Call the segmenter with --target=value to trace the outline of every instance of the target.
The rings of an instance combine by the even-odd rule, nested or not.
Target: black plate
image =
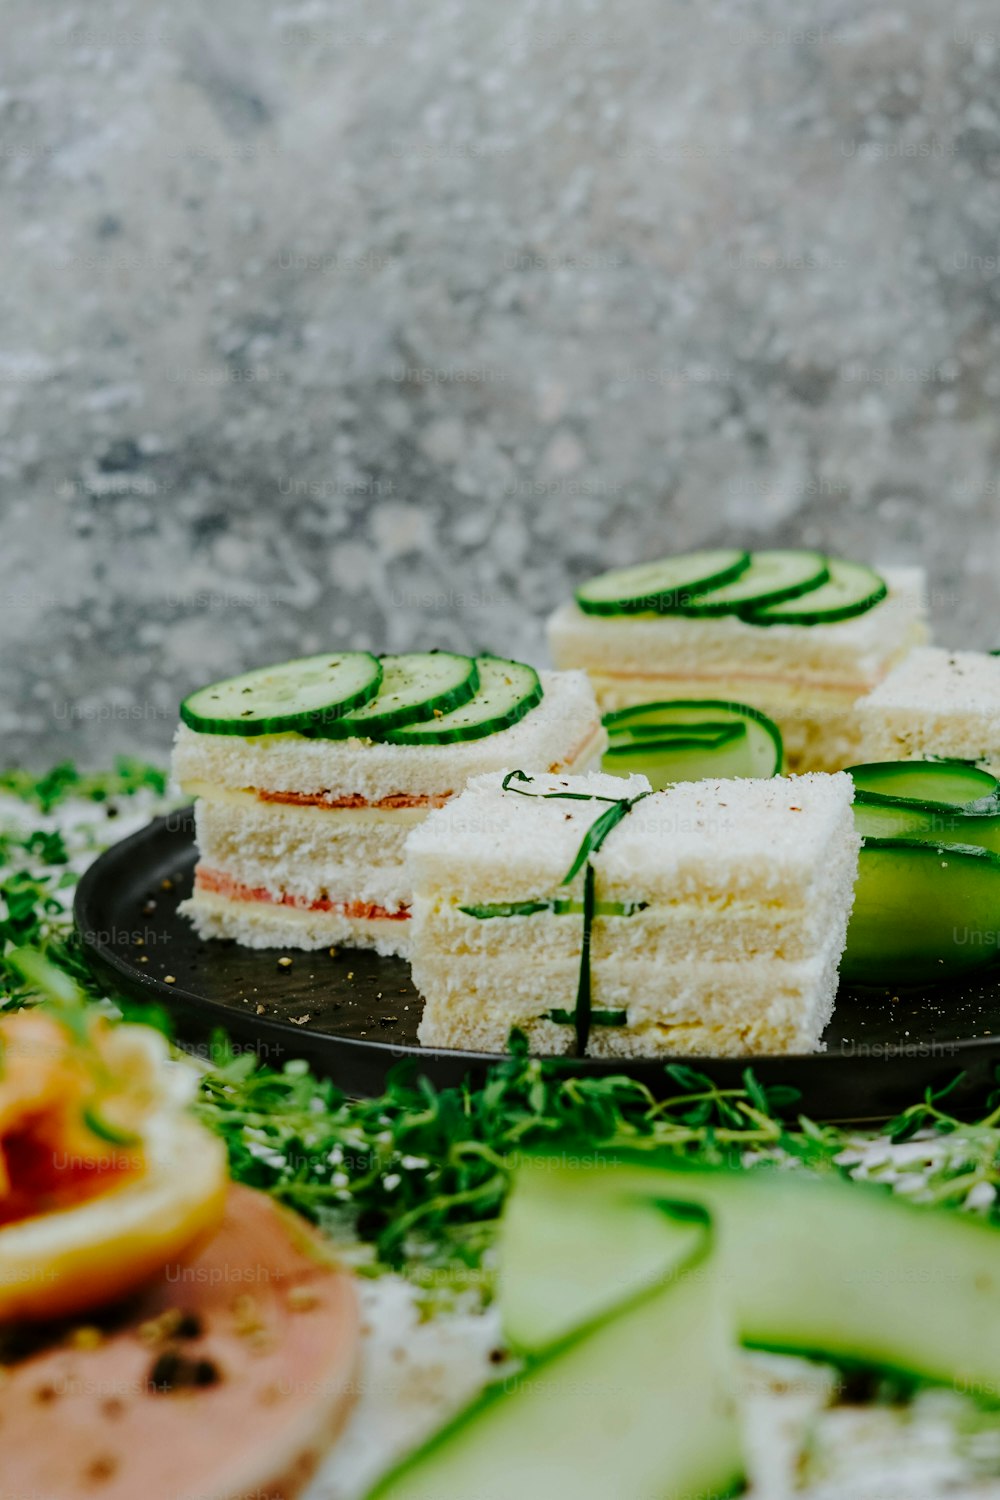
[[[275,1066],[299,1056],[350,1093],[373,1094],[381,1091],[387,1070],[403,1057],[417,1057],[422,1072],[439,1086],[481,1080],[496,1055],[420,1048],[415,1037],[422,1006],[405,961],[343,948],[338,954],[293,952],[291,967],[279,967],[277,950],[253,950],[228,942],[201,942],[176,907],[190,892],[196,855],[190,808],[162,817],[104,853],[81,878],[75,898],[75,924],[92,966],[115,994],[164,1003],[176,1014],[180,1036],[193,1046],[220,1024],[241,1045]],[[949,1098],[949,1109],[975,1108],[992,1084],[1000,1055],[1000,969],[993,968],[971,981],[921,992],[841,991],[823,1054],[756,1058],[752,1068],[762,1084],[790,1083],[802,1092],[801,1108],[816,1119],[882,1119],[917,1099],[927,1086],[941,1087],[963,1072],[965,1077]],[[627,1072],[661,1095],[671,1091],[662,1060],[627,1060],[565,1059],[566,1069],[590,1075]],[[677,1058],[726,1086],[739,1086],[746,1059]]]

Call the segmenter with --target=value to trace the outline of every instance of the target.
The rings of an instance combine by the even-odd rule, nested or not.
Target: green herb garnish
[[[158,796],[164,795],[167,784],[167,773],[161,769],[133,758],[121,756],[116,759],[113,771],[93,773],[79,771],[72,762],[62,762],[40,776],[18,769],[11,769],[0,772],[0,792],[10,793],[48,813],[69,799],[76,798],[102,803],[118,797],[130,796],[141,790],[148,790]]]

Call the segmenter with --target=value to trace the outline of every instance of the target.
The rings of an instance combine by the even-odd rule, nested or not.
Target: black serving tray
[[[253,950],[228,942],[202,942],[176,908],[191,891],[195,856],[193,812],[187,808],[156,820],[101,855],[79,881],[75,903],[76,928],[91,966],[114,994],[164,1004],[175,1014],[180,1040],[197,1047],[218,1026],[226,1029],[238,1047],[251,1048],[274,1067],[299,1057],[352,1094],[380,1093],[388,1071],[403,1058],[415,1058],[419,1070],[438,1086],[481,1081],[500,1055],[421,1048],[416,1039],[422,1004],[404,960],[343,948],[337,954],[290,952],[291,967],[278,966],[278,950]],[[763,1085],[790,1084],[802,1092],[798,1108],[818,1119],[876,1120],[964,1074],[948,1101],[950,1110],[977,1108],[992,1085],[1000,1056],[1000,967],[995,966],[961,982],[920,991],[863,991],[842,987],[823,1053],[740,1059],[684,1056],[674,1059],[709,1075],[722,1086],[738,1086],[748,1062]],[[594,1076],[627,1073],[661,1096],[676,1090],[665,1070],[666,1059],[611,1060],[576,1058],[559,1060],[568,1071]]]

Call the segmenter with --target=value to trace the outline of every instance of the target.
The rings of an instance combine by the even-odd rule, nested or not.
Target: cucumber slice
[[[738,727],[720,743],[678,736],[654,740],[642,740],[610,744],[602,759],[602,770],[610,774],[626,777],[632,774],[642,774],[648,778],[654,791],[659,791],[677,782],[745,775],[747,756],[745,727]]]
[[[881,802],[885,799],[902,799],[934,807],[966,808],[972,803],[996,798],[1000,784],[990,773],[966,762],[917,760],[863,764],[847,768],[861,796],[871,796]]]
[[[557,898],[555,899],[462,906],[456,908],[462,913],[480,920],[536,915],[543,912],[558,915],[582,915],[584,911],[584,902],[571,898]],[[648,902],[638,901],[594,900],[593,916],[631,916],[646,908]]]
[[[855,985],[896,987],[936,983],[993,962],[1000,942],[1000,856],[981,848],[961,845],[944,846],[905,838],[869,838],[861,848],[854,902],[840,977]]]
[[[645,1500],[664,1496],[674,1500],[720,1500],[744,1487],[736,1398],[736,1374],[721,1286],[715,1281],[713,1240],[702,1218],[692,1249],[679,1256],[663,1213],[647,1216],[651,1250],[648,1282],[622,1305],[617,1305],[484,1394],[375,1487],[368,1500],[551,1500],[556,1495],[579,1500]]]
[[[188,696],[181,704],[180,717],[186,725],[197,732],[249,736],[290,732],[307,732],[360,708],[375,696],[382,680],[382,664],[369,652],[343,652],[298,659],[258,669],[207,686]]]
[[[889,591],[882,577],[865,565],[828,557],[829,577],[827,581],[804,596],[753,609],[741,610],[741,617],[749,623],[762,626],[779,624],[808,626],[836,623],[865,613],[884,599]]]
[[[410,745],[430,745],[475,740],[498,732],[516,723],[542,700],[543,690],[536,671],[528,665],[492,656],[476,657],[480,688],[467,703],[449,713],[435,716],[427,721],[388,731],[384,737],[391,743]]]
[[[675,1158],[601,1159],[589,1167],[582,1151],[576,1166],[569,1154],[535,1163],[521,1155],[502,1227],[500,1249],[500,1304],[505,1330],[515,1347],[530,1352],[547,1347],[605,1307],[603,1277],[613,1276],[618,1295],[647,1285],[651,1272],[649,1202],[692,1203],[712,1213],[719,1240],[719,1273],[741,1340],[752,1346],[879,1367],[914,1379],[946,1383],[995,1404],[1000,1393],[1000,1232],[988,1221],[950,1209],[916,1205],[875,1186],[761,1166],[740,1170],[687,1167]],[[685,1251],[679,1224],[665,1216],[664,1231],[676,1234],[677,1254]]]
[[[618,729],[609,725],[609,734],[613,744],[634,744],[641,739],[696,739],[699,744],[712,745],[721,744],[728,739],[738,739],[745,731],[745,724],[734,723],[723,718],[706,718],[699,723],[687,724],[626,724]]]
[[[819,552],[790,550],[752,552],[749,568],[734,581],[705,593],[697,594],[679,606],[679,612],[696,617],[723,615],[757,609],[804,595],[827,582],[830,576],[827,559]]]
[[[581,609],[592,614],[623,614],[641,612],[671,612],[692,595],[729,583],[746,570],[750,563],[750,553],[735,549],[722,549],[680,555],[607,572],[589,580],[576,590],[575,597]]]
[[[379,738],[390,730],[430,719],[436,714],[445,714],[469,701],[479,688],[479,670],[471,657],[445,652],[387,655],[380,658],[384,674],[377,696],[359,710],[316,729],[315,737],[342,738],[352,737]]]
[[[655,791],[675,782],[707,778],[755,777],[768,778],[780,773],[783,757],[782,737],[776,723],[751,706],[712,700],[676,700],[630,706],[607,714],[603,719],[611,740],[602,760],[602,769],[617,776],[640,772],[648,777]]]
[[[857,829],[867,841],[901,838],[934,844],[939,847],[958,845],[982,848],[1000,854],[1000,809],[992,813],[965,812],[961,809],[890,798],[881,799],[857,794],[854,805],[854,816]]]

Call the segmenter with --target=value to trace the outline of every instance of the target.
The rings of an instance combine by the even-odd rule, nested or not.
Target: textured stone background
[[[997,406],[1000,387],[1000,16],[995,3],[823,1],[807,10],[789,0],[628,1],[362,0],[179,0],[166,4],[5,0],[0,99],[0,722],[4,760],[103,759],[116,747],[165,753],[180,692],[214,674],[330,644],[482,646],[544,660],[540,619],[575,580],[603,564],[711,541],[789,541],[929,565],[934,613],[948,641],[1000,645]]]

